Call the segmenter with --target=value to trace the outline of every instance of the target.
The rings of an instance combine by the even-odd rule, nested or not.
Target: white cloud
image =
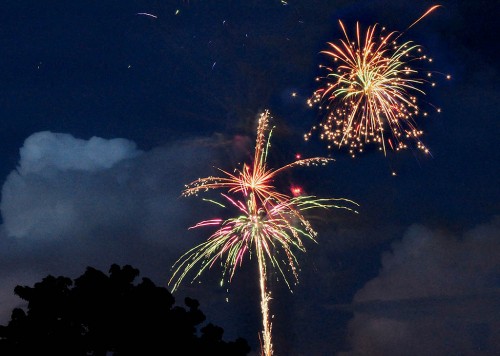
[[[142,153],[137,150],[135,143],[125,139],[117,138],[108,140],[97,137],[93,137],[88,140],[78,139],[68,134],[62,133],[53,133],[48,131],[44,131],[33,134],[25,140],[23,147],[20,150],[20,160],[18,172],[22,175],[26,175],[30,173],[38,173],[46,169],[56,169],[62,171],[71,170],[94,171],[108,169],[119,162],[129,158],[133,158]]]
[[[392,251],[382,256],[382,267],[378,275],[357,292],[350,309],[354,311],[354,317],[349,324],[351,350],[341,355],[448,355],[452,354],[471,355],[495,355],[500,353],[500,273],[499,269],[500,247],[500,219],[496,218],[490,223],[481,225],[460,236],[440,231],[435,231],[418,225],[412,226],[401,240],[392,245]]]
[[[94,137],[87,141],[74,138],[70,135],[41,132],[28,137],[20,151],[19,169],[10,173],[3,186],[0,207],[7,235],[12,237],[36,239],[56,239],[104,233],[111,234],[125,231],[145,237],[143,233],[147,230],[149,235],[165,235],[165,231],[175,229],[185,221],[179,216],[187,216],[181,209],[187,208],[179,198],[183,185],[197,176],[191,175],[209,168],[210,156],[217,157],[213,142],[206,140],[180,142],[168,147],[161,147],[145,153],[137,150],[133,142],[123,139],[106,140]]]

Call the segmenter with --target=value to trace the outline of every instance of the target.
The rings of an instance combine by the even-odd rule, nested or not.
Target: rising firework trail
[[[425,153],[430,153],[419,137],[424,133],[416,125],[415,118],[419,115],[428,116],[427,112],[423,112],[417,102],[417,96],[426,94],[423,89],[424,84],[435,85],[431,80],[432,72],[425,74],[413,67],[414,62],[432,62],[432,59],[423,54],[421,46],[409,41],[400,44],[396,42],[403,33],[392,32],[385,34],[385,27],[380,30],[377,25],[369,26],[364,34],[357,22],[355,37],[350,37],[343,23],[339,21],[344,37],[337,43],[327,42],[330,48],[321,52],[333,61],[331,65],[320,65],[326,72],[326,76],[315,78],[321,84],[308,101],[309,106],[319,106],[320,111],[326,112],[326,116],[318,126],[313,126],[310,132],[304,135],[305,140],[309,140],[314,130],[320,130],[320,138],[329,142],[328,148],[335,146],[348,148],[350,154],[354,157],[356,153],[363,152],[365,145],[374,144],[386,155],[387,146],[396,151],[407,148],[407,141],[416,141],[416,146]],[[436,4],[408,27],[408,29],[440,6]],[[440,108],[435,108],[438,113]]]
[[[193,186],[188,185],[185,195],[197,194],[200,189],[225,188],[229,193],[221,193],[224,201],[207,200],[222,207],[227,205],[238,212],[238,216],[227,219],[217,218],[199,222],[191,228],[216,226],[218,229],[204,242],[191,249],[181,256],[173,266],[174,272],[169,282],[174,292],[190,271],[196,271],[191,281],[195,280],[207,269],[219,261],[223,269],[221,286],[226,279],[230,282],[236,270],[243,262],[247,255],[250,260],[252,255],[257,258],[262,315],[261,354],[267,356],[273,355],[273,349],[271,333],[272,325],[269,319],[269,303],[272,298],[267,286],[268,267],[272,267],[279,272],[290,289],[291,285],[287,275],[291,274],[298,283],[298,261],[296,251],[305,252],[304,239],[316,242],[317,234],[305,216],[306,210],[317,209],[340,208],[354,211],[351,207],[341,204],[358,205],[354,202],[344,198],[335,199],[301,195],[293,197],[277,192],[272,184],[274,175],[278,170],[267,169],[266,165],[267,149],[269,145],[270,132],[266,142],[264,138],[268,128],[268,112],[266,111],[259,120],[255,160],[251,165],[228,178],[208,178],[196,181]],[[255,169],[259,170],[257,183],[251,184]]]

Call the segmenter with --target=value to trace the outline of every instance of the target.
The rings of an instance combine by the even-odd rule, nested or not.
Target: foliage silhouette
[[[0,355],[9,356],[41,355],[62,356],[92,355],[96,356],[189,355],[210,355],[233,356],[246,355],[251,351],[246,340],[239,338],[232,342],[223,341],[223,329],[210,323],[201,328],[198,336],[197,326],[207,319],[199,308],[199,301],[189,298],[185,299],[186,308],[174,305],[176,300],[166,288],[156,286],[149,278],[143,278],[140,284],[133,284],[134,280],[139,274],[139,270],[127,265],[121,267],[113,263],[109,271],[109,275],[88,266],[85,273],[73,281],[66,277],[56,277],[49,275],[32,287],[18,286],[13,290],[19,297],[28,302],[27,312],[20,308],[14,308],[8,326],[0,326]]]

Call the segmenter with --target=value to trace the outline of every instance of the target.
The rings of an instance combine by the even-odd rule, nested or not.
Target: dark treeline
[[[250,348],[246,340],[239,338],[233,342],[227,342],[222,339],[224,330],[220,327],[209,323],[201,327],[206,318],[199,308],[199,301],[189,298],[185,299],[185,307],[175,306],[175,299],[166,288],[156,286],[150,279],[144,277],[138,285],[133,282],[140,271],[128,265],[121,267],[113,263],[109,271],[109,275],[88,266],[83,275],[73,280],[66,277],[56,277],[49,275],[32,287],[18,285],[14,290],[16,295],[28,302],[27,311],[16,307],[12,312],[11,319],[6,326],[0,326],[0,355],[7,356],[48,355],[55,356],[90,355],[101,356],[112,355],[116,356],[169,355],[210,355],[231,356],[248,355]]]

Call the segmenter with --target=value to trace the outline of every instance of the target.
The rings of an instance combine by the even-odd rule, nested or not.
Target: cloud
[[[203,238],[206,231],[188,231],[189,226],[216,213],[217,208],[194,197],[181,198],[180,194],[185,184],[201,176],[215,174],[213,166],[224,166],[234,159],[238,159],[238,149],[243,148],[241,139],[225,139],[220,136],[203,139],[194,138],[176,142],[144,152],[137,149],[135,143],[125,139],[106,139],[94,137],[88,140],[77,139],[68,134],[41,132],[29,136],[21,149],[18,168],[10,173],[2,187],[0,239],[0,317],[5,318],[20,300],[12,294],[16,284],[29,285],[49,274],[78,277],[88,265],[106,271],[112,263],[130,264],[139,269],[141,274],[162,285],[166,285],[173,262],[185,251]]]
[[[68,134],[62,133],[53,133],[49,131],[44,131],[33,134],[26,139],[23,146],[20,150],[20,161],[18,170],[21,175],[25,176],[30,173],[39,173],[44,170],[49,169],[53,169],[61,171],[73,170],[82,171],[95,171],[108,169],[121,161],[138,156],[142,152],[137,150],[135,143],[121,138],[107,140],[99,137],[93,137],[88,140],[78,139]]]
[[[497,355],[500,351],[500,278],[498,260],[500,253],[500,217],[487,224],[483,224],[459,236],[445,232],[432,230],[417,224],[409,228],[402,240],[394,243],[391,252],[384,253],[380,273],[355,294],[353,304],[339,308],[354,312],[354,318],[349,322],[350,350],[340,355],[447,355],[453,354],[474,355]]]
[[[88,140],[77,139],[67,134],[40,132],[28,137],[20,151],[19,168],[9,174],[3,186],[0,207],[7,236],[11,237],[33,239],[64,239],[95,234],[134,233],[142,237],[164,236],[166,230],[174,229],[184,222],[178,217],[186,214],[180,210],[187,207],[178,200],[184,185],[204,169],[210,170],[209,162],[217,157],[216,140],[200,140],[186,141],[144,152],[138,150],[133,142],[123,139],[107,140],[95,137]]]

